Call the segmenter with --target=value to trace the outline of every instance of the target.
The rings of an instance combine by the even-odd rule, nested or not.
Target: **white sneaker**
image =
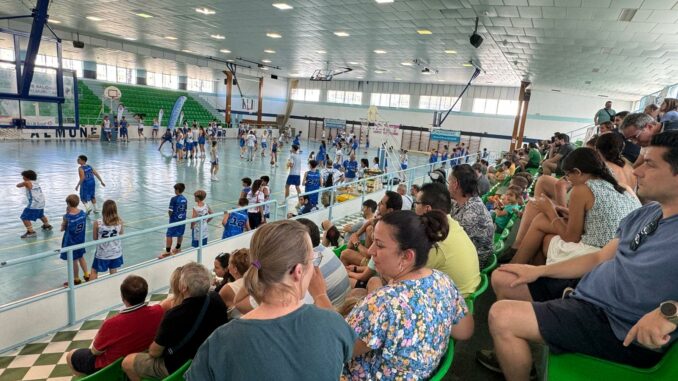
[[[219,180],[215,175],[213,178],[212,176],[212,181],[219,181]]]

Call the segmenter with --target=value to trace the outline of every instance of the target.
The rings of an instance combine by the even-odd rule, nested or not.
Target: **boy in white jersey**
[[[211,169],[210,167],[211,179],[213,181],[218,181],[217,174],[219,166],[219,161],[217,147],[217,140],[212,140],[211,143],[210,155],[211,159]]]
[[[192,247],[200,247],[200,240],[202,240],[202,245],[206,245],[208,238],[208,224],[211,220],[211,218],[191,223],[192,235]],[[200,217],[212,214],[212,210],[204,201],[206,198],[206,192],[203,190],[197,190],[194,194],[196,205],[193,209],[192,214],[192,218]]]
[[[35,221],[39,219],[43,222],[42,229],[48,231],[52,230],[52,227],[49,223],[47,218],[44,214],[45,199],[40,184],[36,183],[37,175],[33,170],[25,170],[21,174],[24,180],[16,185],[17,188],[25,188],[28,202],[20,217],[27,230],[26,233],[21,236],[21,238],[29,238],[36,237],[37,233],[33,230],[31,221]]]
[[[123,263],[122,252],[122,240],[115,240],[108,242],[102,243],[97,246],[90,274],[90,280],[97,279],[97,274],[107,271],[111,274],[116,273]],[[103,205],[102,212],[102,218],[93,223],[93,239],[97,240],[115,237],[123,234],[123,221],[118,215],[116,202],[112,200],[106,200]]]

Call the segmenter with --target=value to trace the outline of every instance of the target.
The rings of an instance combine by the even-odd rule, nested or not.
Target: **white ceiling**
[[[396,0],[390,4],[378,4],[373,0],[205,0],[53,0],[49,13],[51,18],[62,22],[54,28],[125,42],[124,37],[137,39],[132,44],[173,50],[180,54],[186,49],[196,56],[214,56],[223,59],[241,57],[257,61],[269,58],[283,76],[298,73],[308,76],[329,61],[333,67],[348,66],[357,69],[341,78],[389,81],[466,83],[473,69],[461,66],[472,59],[486,70],[475,83],[498,86],[517,86],[522,78],[532,81],[534,88],[634,100],[678,81],[678,65],[671,64],[678,58],[678,0]],[[0,13],[10,15],[25,14],[35,0],[0,0]],[[118,55],[114,52],[91,50],[81,54],[132,61],[148,66],[154,63],[135,54]],[[420,75],[421,68],[401,66],[401,62],[421,59],[440,72],[434,76]],[[476,15],[481,16],[479,32],[486,40],[478,50],[468,43]],[[631,22],[616,21],[624,8],[639,9]],[[273,7],[271,3],[284,1],[295,9],[282,11]],[[204,6],[217,12],[212,15],[203,15],[194,10]],[[272,39],[265,35],[271,32],[282,34],[282,39]],[[429,29],[433,35],[418,35],[416,29]],[[350,37],[337,37],[335,31],[347,31]],[[223,40],[211,38],[212,33],[226,36]],[[96,16],[104,21],[90,21],[85,16]],[[144,18],[134,15],[142,12],[154,17]],[[457,54],[445,54],[446,49],[456,50]],[[275,54],[264,53],[265,48],[275,50]],[[386,50],[386,54],[375,54],[376,49]],[[220,53],[219,49],[229,49],[231,54]],[[378,69],[387,70],[382,75],[374,72]],[[165,36],[173,36],[178,40],[167,40]]]

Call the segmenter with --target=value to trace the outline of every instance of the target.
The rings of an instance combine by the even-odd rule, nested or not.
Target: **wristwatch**
[[[667,301],[660,304],[660,311],[664,318],[665,318],[672,323],[678,325],[678,308],[675,302],[671,301]]]

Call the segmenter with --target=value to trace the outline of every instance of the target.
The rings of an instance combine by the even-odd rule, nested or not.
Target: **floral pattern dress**
[[[347,318],[348,323],[354,330],[358,336],[372,350],[350,361],[345,371],[346,375],[352,380],[426,380],[436,369],[447,348],[452,326],[460,321],[469,312],[463,298],[454,284],[444,273],[434,270],[432,274],[421,279],[409,280],[387,285],[371,293],[354,308]]]

